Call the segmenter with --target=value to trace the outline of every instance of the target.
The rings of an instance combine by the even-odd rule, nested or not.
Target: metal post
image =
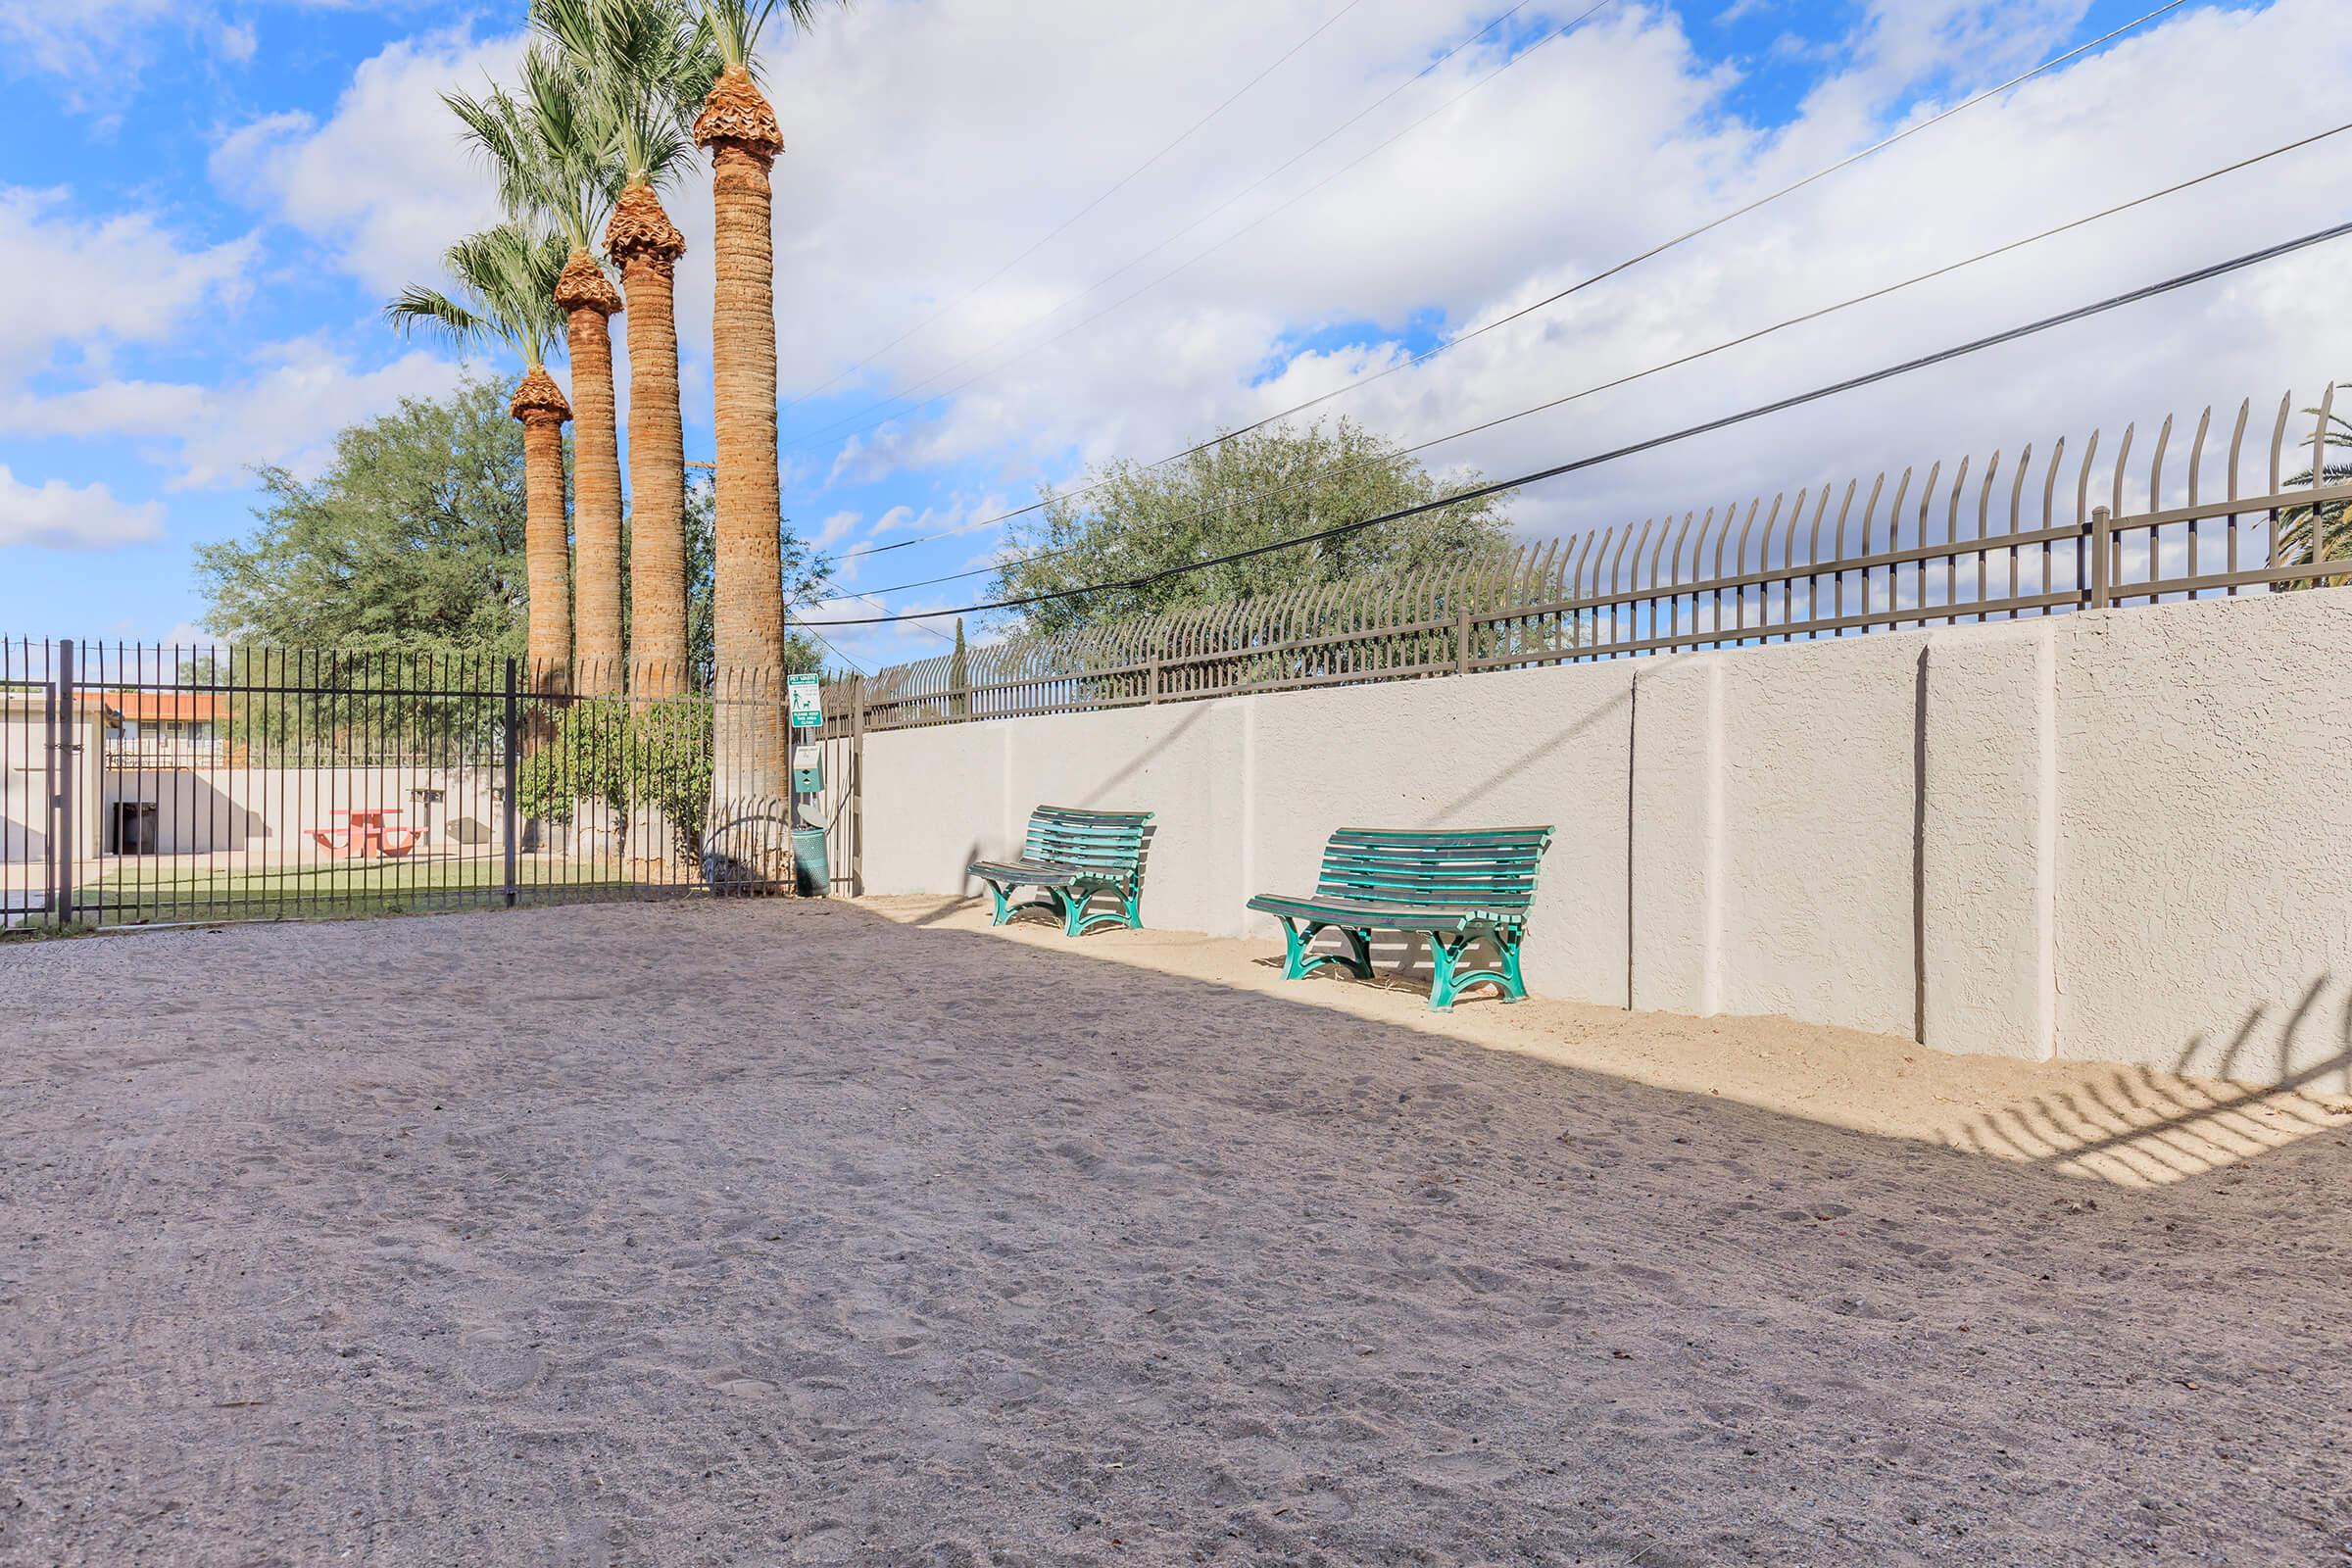
[[[862,897],[864,893],[862,874],[862,764],[865,722],[865,678],[859,674],[852,683],[851,738],[848,773],[850,836],[848,865],[853,897]]]
[[[2090,570],[2085,609],[2102,610],[2110,607],[2112,593],[2110,571],[2111,514],[2106,507],[2097,507],[2092,510],[2089,527],[2089,563]]]
[[[1471,639],[1472,629],[1470,604],[1465,597],[1457,610],[1456,626],[1457,650],[1456,665],[1457,673],[1468,674],[1471,670]]]
[[[504,663],[504,749],[503,761],[504,783],[502,814],[503,838],[503,895],[506,907],[514,907],[517,898],[518,760],[521,742],[516,660],[509,657]]]
[[[76,760],[77,750],[75,644],[70,639],[61,639],[56,645],[58,654],[55,672],[56,721],[50,733],[53,839],[57,847],[53,915],[59,925],[70,923],[75,914],[77,843],[74,810],[78,786]]]
[[[1162,694],[1162,660],[1155,653],[1149,663],[1148,688],[1148,698],[1150,703],[1153,705],[1160,703]]]

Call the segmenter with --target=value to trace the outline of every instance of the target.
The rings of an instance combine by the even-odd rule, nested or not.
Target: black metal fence
[[[601,681],[502,659],[429,654],[139,646],[23,640],[0,645],[0,927],[34,921],[114,928],[718,893],[858,892],[857,714],[849,693],[834,693],[823,729],[790,730],[786,679],[767,672],[696,683],[647,669]]]

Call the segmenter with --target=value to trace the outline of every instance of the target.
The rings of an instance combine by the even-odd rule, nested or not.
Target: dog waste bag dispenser
[[[813,737],[823,724],[821,695],[815,675],[793,675],[788,682],[790,723],[796,738],[791,757],[792,789],[794,793],[793,843],[797,891],[805,897],[826,897],[831,884],[826,828],[809,823],[802,816],[802,799],[819,796],[823,792],[822,747]],[[797,738],[806,732],[812,738],[804,741]]]

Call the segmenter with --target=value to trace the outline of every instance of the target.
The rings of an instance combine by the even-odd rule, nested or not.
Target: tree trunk
[[[526,488],[525,558],[527,604],[526,647],[530,691],[560,691],[567,684],[570,654],[569,554],[565,511],[562,427],[570,414],[560,389],[542,367],[526,374],[510,402],[510,412],[523,426]]]
[[[631,378],[630,444],[630,606],[632,685],[645,696],[675,696],[689,686],[686,564],[684,538],[684,462],[674,307],[674,265],[685,245],[650,187],[632,184],[618,199],[607,234],[607,250],[621,264]]]
[[[777,413],[777,376],[769,166],[782,147],[772,112],[745,73],[730,67],[711,89],[695,128],[696,139],[711,151],[713,166],[713,370],[717,471],[715,534],[714,643],[724,701],[713,745],[717,799],[733,805],[727,854],[753,881],[789,880],[790,785],[786,762]]]
[[[622,493],[617,450],[615,397],[609,316],[621,308],[621,298],[585,249],[574,251],[556,291],[556,303],[566,312],[574,411],[574,667],[577,690],[594,696],[619,692],[624,679],[621,587]]]

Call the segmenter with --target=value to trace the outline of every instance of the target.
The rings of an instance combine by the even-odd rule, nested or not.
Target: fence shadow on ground
[[[2352,1090],[2352,993],[2345,997],[2339,1030],[2328,1054],[2293,1065],[2297,1045],[2323,1012],[2320,1004],[2333,977],[2323,974],[2289,1007],[2278,1035],[2276,1083],[2260,1086],[2187,1075],[2241,1070],[2269,1010],[2266,1004],[2254,1006],[2217,1058],[2201,1035],[2181,1050],[2168,1074],[2139,1066],[2116,1065],[2092,1083],[2038,1096],[2028,1102],[1970,1117],[1951,1130],[1952,1147],[2079,1174],[2158,1186],[2200,1176],[2330,1131],[2352,1130],[2352,1106],[2314,1097],[2312,1091]]]

